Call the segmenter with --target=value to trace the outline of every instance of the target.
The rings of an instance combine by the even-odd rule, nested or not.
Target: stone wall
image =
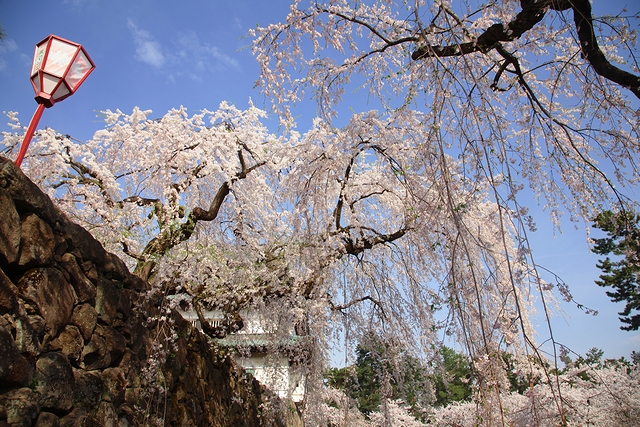
[[[257,382],[240,370],[204,336],[176,313],[169,313],[169,321],[155,320],[165,314],[160,297],[150,298],[145,291],[145,284],[129,272],[121,260],[108,252],[85,230],[72,222],[54,207],[50,200],[7,159],[0,159],[0,426],[133,426],[144,425],[189,426],[232,426],[299,425],[300,421],[294,408],[277,400]]]

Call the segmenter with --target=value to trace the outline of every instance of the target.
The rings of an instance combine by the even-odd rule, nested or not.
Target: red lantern
[[[36,45],[31,72],[31,82],[36,94],[35,99],[39,105],[31,121],[16,161],[16,164],[19,168],[45,107],[48,108],[72,95],[96,66],[81,45],[55,36],[51,35]]]

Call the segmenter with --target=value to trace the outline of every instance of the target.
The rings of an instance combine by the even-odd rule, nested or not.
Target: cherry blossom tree
[[[425,116],[409,109],[382,115],[373,111],[356,115],[340,130],[319,119],[305,135],[290,132],[282,136],[271,135],[259,120],[264,113],[254,107],[242,111],[222,103],[220,110],[187,116],[185,109],[171,111],[159,120],[149,119],[146,111],[104,113],[108,125],[84,145],[49,130],[41,130],[25,165],[25,172],[46,189],[58,205],[111,249],[128,258],[135,273],[167,292],[187,291],[195,303],[221,308],[230,315],[229,327],[241,327],[238,311],[249,306],[266,310],[272,303],[272,325],[295,324],[317,340],[309,365],[321,383],[323,361],[328,357],[326,339],[340,332],[342,318],[348,314],[356,332],[373,329],[394,331],[383,335],[389,342],[389,355],[404,342],[414,343],[412,350],[428,358],[440,331],[460,336],[474,356],[496,354],[500,346],[516,344],[520,334],[532,334],[527,314],[533,300],[530,290],[532,279],[525,264],[504,262],[524,257],[511,237],[516,235],[506,212],[486,197],[491,182],[472,181],[460,174],[463,165],[435,147],[421,145],[430,130],[419,125]],[[481,370],[488,389],[498,387],[495,378],[503,374],[489,365]],[[4,143],[11,151],[20,139],[20,132],[5,135]],[[440,320],[434,316],[443,307],[450,307],[450,316]]]
[[[524,319],[527,296],[521,293],[525,282],[538,292],[546,318],[549,314],[549,285],[542,280],[528,244],[527,232],[535,229],[534,219],[528,213],[531,200],[543,205],[558,228],[564,214],[572,221],[586,223],[603,208],[624,209],[636,203],[625,194],[639,179],[637,166],[639,117],[637,113],[640,79],[636,43],[638,13],[619,12],[616,16],[594,17],[589,1],[387,1],[334,0],[306,2],[294,1],[284,21],[254,30],[254,53],[261,66],[259,85],[285,119],[307,97],[317,104],[320,115],[329,123],[342,123],[347,109],[366,101],[391,116],[412,114],[416,121],[402,123],[420,136],[410,149],[413,161],[439,160],[436,170],[414,168],[420,177],[435,176],[435,188],[448,202],[437,206],[446,211],[458,233],[443,232],[445,244],[467,252],[467,263],[444,252],[437,262],[418,249],[415,229],[398,241],[413,243],[401,251],[412,256],[404,265],[425,265],[416,277],[443,261],[452,269],[443,284],[454,286],[446,292],[448,305],[460,327],[454,332],[484,378],[479,379],[476,416],[488,425],[505,424],[499,391],[506,388],[495,346],[514,345],[543,361]],[[460,208],[467,206],[450,194],[475,192],[496,211],[497,229],[506,240],[493,240],[492,251],[501,251],[499,263],[471,261],[473,248],[489,248],[475,232],[490,229],[479,219],[460,214]],[[561,382],[548,373],[546,384],[560,424],[567,423]],[[489,282],[511,284],[510,303],[485,287]],[[488,332],[496,323],[484,323],[488,319],[519,332],[498,337]],[[419,206],[420,220],[429,221],[433,230],[442,227],[441,217],[425,218],[426,207]],[[504,308],[503,316],[485,317],[487,304]],[[471,306],[457,300],[460,291],[476,293]],[[549,322],[548,338],[556,361],[557,348]],[[565,300],[573,300],[566,285],[558,289]],[[505,276],[492,277],[498,266],[504,268]],[[398,282],[395,275],[369,273],[371,277],[391,277]],[[398,247],[396,242],[384,246],[390,251]],[[389,297],[401,302],[400,294]]]
[[[373,329],[385,342],[388,358],[405,351],[434,364],[444,336],[456,341],[470,358],[475,380],[473,411],[465,407],[465,414],[486,425],[507,425],[511,396],[503,352],[507,350],[523,361],[524,377],[540,376],[532,392],[544,396],[526,410],[543,407],[558,424],[567,424],[572,413],[566,395],[571,391],[541,353],[530,322],[534,301],[539,300],[548,320],[554,288],[540,277],[526,234],[536,226],[527,206],[532,193],[558,224],[565,211],[576,222],[606,208],[633,203],[623,191],[637,182],[638,118],[634,108],[638,91],[634,28],[626,16],[593,18],[588,1],[499,1],[487,3],[344,1],[293,3],[285,22],[254,30],[254,51],[262,71],[258,84],[273,103],[281,125],[279,135],[268,129],[265,112],[253,106],[244,111],[223,102],[217,111],[205,111],[189,116],[183,107],[154,120],[147,111],[105,112],[106,127],[85,143],[47,129],[39,132],[23,169],[74,219],[87,228],[110,249],[126,258],[134,272],[163,293],[186,293],[194,304],[220,308],[230,315],[224,333],[243,324],[237,313],[246,306],[263,311],[276,333],[286,334],[291,324],[308,336],[311,349],[300,358],[308,366],[306,416],[317,425],[333,415],[322,412],[323,374],[334,338],[357,342]],[[309,128],[297,133],[291,113],[309,92],[318,104],[320,113]],[[365,89],[372,105],[343,117],[351,87]],[[24,129],[11,114],[16,132],[3,134],[5,151],[13,156]],[[402,403],[383,399],[383,426],[391,413],[402,414]],[[545,425],[547,418],[532,416],[533,424]],[[554,352],[558,350],[549,325],[548,335]],[[562,298],[572,300],[568,289],[561,287]]]

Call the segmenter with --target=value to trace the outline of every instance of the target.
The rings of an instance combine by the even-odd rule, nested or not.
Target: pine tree
[[[599,260],[597,266],[603,272],[596,284],[603,287],[610,287],[614,289],[605,293],[614,302],[627,301],[623,311],[619,313],[621,322],[628,326],[621,326],[622,330],[634,331],[640,329],[640,314],[631,314],[640,311],[640,232],[638,226],[640,216],[632,212],[624,211],[617,213],[606,211],[599,214],[594,221],[594,226],[606,232],[608,237],[598,239],[594,239],[595,245],[592,251],[597,254],[608,256],[603,260]],[[608,255],[624,257],[618,261],[612,260]]]

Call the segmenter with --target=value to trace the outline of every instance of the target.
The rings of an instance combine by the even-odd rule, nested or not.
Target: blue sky
[[[179,1],[127,0],[54,0],[44,1],[0,0],[0,22],[8,37],[0,47],[0,111],[17,110],[22,121],[27,124],[36,107],[28,77],[35,44],[51,33],[83,45],[97,66],[85,83],[72,97],[47,110],[41,119],[40,127],[49,126],[80,139],[88,139],[101,125],[95,111],[118,108],[124,112],[130,112],[134,106],[153,110],[159,117],[171,108],[183,105],[193,112],[204,108],[215,109],[221,100],[226,100],[242,108],[247,106],[251,96],[259,107],[264,99],[253,88],[259,69],[249,50],[250,40],[245,37],[249,28],[283,18],[288,10],[288,2],[239,0],[229,1],[195,0]]]
[[[247,107],[250,97],[258,107],[268,107],[254,85],[259,69],[251,54],[247,29],[285,19],[290,3],[285,0],[184,0],[180,1],[158,0],[0,0],[0,22],[7,37],[0,45],[0,111],[17,111],[23,124],[27,125],[37,105],[28,79],[35,44],[51,33],[82,44],[98,67],[73,96],[46,110],[39,124],[40,129],[47,126],[81,140],[89,139],[103,125],[97,113],[107,109],[130,112],[134,106],[153,110],[153,115],[162,116],[167,110],[185,105],[192,113],[204,108],[215,110],[223,99],[241,108]],[[585,240],[584,225],[580,224],[581,230],[574,230],[572,224],[566,224],[559,235],[546,222],[544,213],[538,212],[538,231],[531,236],[537,261],[563,278],[570,286],[575,300],[601,313],[596,317],[586,315],[573,304],[562,303],[560,307],[565,313],[565,317],[555,317],[553,323],[556,340],[581,353],[594,346],[604,349],[607,357],[629,356],[632,350],[640,351],[640,334],[620,331],[616,312],[623,310],[622,304],[613,305],[594,281],[600,273],[595,266],[597,257],[590,253]],[[309,105],[296,112],[304,119],[299,125],[301,132],[315,110]],[[0,130],[8,130],[4,116],[0,121]]]

